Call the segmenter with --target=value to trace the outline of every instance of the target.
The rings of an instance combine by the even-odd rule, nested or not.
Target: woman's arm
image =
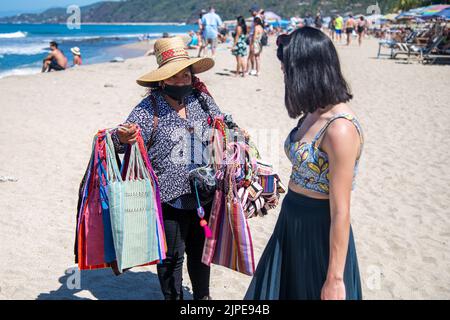
[[[145,145],[147,145],[153,130],[153,109],[151,105],[150,98],[146,97],[134,108],[130,114],[124,124],[133,124],[138,125],[141,129],[141,134]],[[120,129],[114,130],[112,134],[111,134],[114,145],[118,153],[124,153],[126,149],[126,140],[130,143],[134,143],[136,138],[134,134],[133,136],[134,129],[132,128],[131,132],[127,133]],[[119,133],[118,130],[120,130],[124,133]]]
[[[350,210],[351,194],[355,163],[358,153],[360,141],[357,130],[351,122],[345,119],[337,119],[329,126],[322,142],[322,148],[327,153],[329,161],[330,202],[331,212],[330,241],[329,263],[326,281],[322,289],[321,298],[325,300],[332,299],[345,299],[346,295],[344,282],[343,280],[349,240],[350,226]]]
[[[237,46],[236,45],[242,32],[242,28],[241,26],[237,26],[236,29],[234,40],[234,42],[233,46]]]

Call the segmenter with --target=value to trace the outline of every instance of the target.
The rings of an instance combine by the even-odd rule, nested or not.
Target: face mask
[[[176,100],[180,102],[187,96],[192,93],[193,89],[192,85],[176,86],[164,84],[162,90],[163,93]]]

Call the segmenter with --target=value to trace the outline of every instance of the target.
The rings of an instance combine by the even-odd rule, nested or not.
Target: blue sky
[[[47,9],[53,7],[65,7],[73,4],[81,6],[101,1],[102,0],[16,0],[12,1],[6,0],[0,0],[0,12],[8,12],[21,13],[34,12]],[[114,0],[112,1],[118,1]]]

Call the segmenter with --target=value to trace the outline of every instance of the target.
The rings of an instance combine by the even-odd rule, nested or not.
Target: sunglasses
[[[282,34],[278,36],[276,40],[276,45],[278,46],[277,51],[277,57],[282,63],[283,61],[283,49],[289,44],[290,40],[290,35],[288,34]]]

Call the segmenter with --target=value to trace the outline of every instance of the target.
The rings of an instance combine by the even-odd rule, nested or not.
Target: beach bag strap
[[[106,158],[107,167],[108,181],[111,182],[123,182],[123,180],[116,159],[115,160],[114,145],[111,136],[110,132],[106,132],[105,138]]]
[[[150,94],[150,98],[153,106],[154,113],[153,118],[153,128],[149,141],[147,145],[147,150],[149,150],[154,141],[154,137],[155,137],[158,124],[159,120],[159,110],[157,102],[154,96]]]

